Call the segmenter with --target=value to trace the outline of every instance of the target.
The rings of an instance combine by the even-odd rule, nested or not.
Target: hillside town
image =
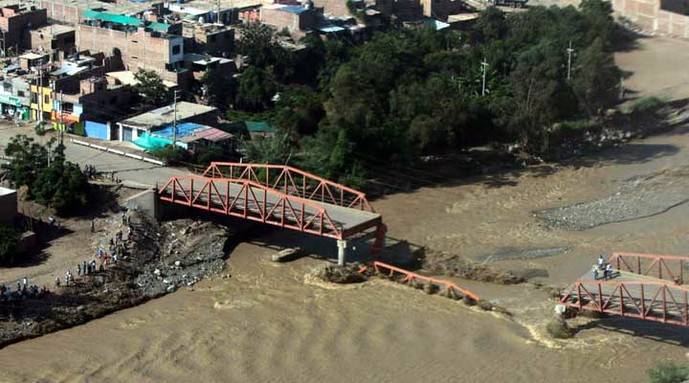
[[[476,19],[478,14],[470,12],[465,3],[446,0],[422,1],[417,0],[360,2],[307,1],[280,1],[264,5],[264,1],[208,2],[197,0],[181,2],[88,1],[42,0],[35,3],[4,4],[0,10],[2,77],[3,86],[0,90],[0,112],[7,120],[36,122],[46,128],[78,134],[94,139],[138,143],[144,149],[151,149],[151,137],[169,144],[175,134],[170,134],[172,124],[185,123],[176,134],[180,145],[186,148],[201,142],[233,147],[235,134],[217,129],[225,116],[209,105],[199,85],[203,75],[212,69],[226,76],[239,77],[250,62],[236,51],[236,41],[242,39],[241,26],[250,23],[260,23],[280,32],[280,45],[296,52],[307,48],[299,41],[307,35],[327,39],[345,38],[361,42],[382,26],[383,16],[406,26],[439,29],[454,27],[459,28]],[[174,99],[167,105],[142,111],[136,104],[137,71],[155,72]],[[244,129],[263,122],[238,121]],[[257,130],[258,134],[275,132],[269,130]],[[189,101],[175,103],[178,97]]]

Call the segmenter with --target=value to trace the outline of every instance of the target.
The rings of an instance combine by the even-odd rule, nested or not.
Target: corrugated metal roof
[[[101,12],[90,10],[86,10],[81,14],[84,18],[101,20],[115,23],[124,25],[139,26],[142,24],[142,20],[137,18],[128,16],[105,12]]]
[[[244,121],[245,125],[248,131],[252,133],[276,133],[277,129],[264,121]]]
[[[145,25],[143,20],[134,17],[123,15],[106,12],[102,12],[90,10],[86,10],[82,12],[82,17],[89,19],[93,19],[110,22],[118,24],[138,27],[141,26],[145,26],[159,32],[164,33],[168,32],[170,25],[165,23],[152,22],[147,25]]]
[[[216,142],[227,140],[232,138],[233,136],[232,134],[228,133],[216,128],[212,127],[204,127],[198,129],[194,131],[193,135],[198,138]]]

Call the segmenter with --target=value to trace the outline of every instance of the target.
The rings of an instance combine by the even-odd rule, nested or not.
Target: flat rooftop
[[[126,119],[119,122],[119,124],[131,127],[143,129],[149,129],[172,124],[175,118],[174,108],[172,104]],[[198,115],[209,113],[217,110],[217,108],[209,106],[183,101],[177,103],[176,115],[178,123]]]
[[[31,32],[36,32],[51,35],[53,36],[71,32],[73,32],[76,30],[74,28],[69,26],[58,24],[52,24],[32,30]]]

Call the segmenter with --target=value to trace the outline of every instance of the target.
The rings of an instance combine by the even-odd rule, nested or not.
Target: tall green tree
[[[298,85],[293,85],[282,89],[279,94],[279,99],[275,106],[275,112],[271,120],[273,124],[281,128],[283,131],[288,132],[295,138],[315,133],[321,120],[325,114],[323,107],[321,95],[309,87]]]
[[[155,71],[142,69],[140,68],[135,74],[134,76],[137,83],[135,87],[136,92],[140,95],[144,103],[151,106],[160,106],[168,103],[171,99],[169,89],[164,84],[162,79]]]
[[[523,145],[529,149],[538,152],[543,151],[547,140],[546,130],[559,119],[571,116],[576,110],[576,101],[572,96],[571,90],[565,81],[565,77],[562,70],[564,66],[564,60],[558,53],[558,46],[549,41],[545,41],[540,44],[524,52],[519,56],[517,64],[511,75],[510,82],[513,94],[512,104],[506,112],[505,117],[509,120],[508,124],[518,135]]]
[[[263,137],[260,136],[247,141],[244,144],[247,159],[256,163],[281,164],[286,164],[292,155],[293,148],[288,135],[284,134],[276,134],[275,136]]]
[[[619,83],[621,76],[621,72],[615,64],[614,59],[611,53],[604,51],[603,43],[600,38],[596,38],[592,44],[583,51],[579,58],[579,64],[573,78],[573,88],[582,106],[589,116],[594,116],[601,113],[604,108],[611,107],[619,99]]]
[[[277,88],[275,80],[271,72],[257,67],[250,67],[244,71],[239,79],[237,98],[237,105],[244,110],[258,112],[264,110],[270,106],[272,98],[276,95]]]
[[[33,138],[28,137],[24,135],[18,135],[11,138],[5,150],[5,154],[14,159],[8,164],[3,164],[2,167],[8,170],[8,177],[12,184],[18,187],[24,185],[31,186],[40,174],[40,171],[48,166],[48,149],[35,142]],[[52,140],[48,147],[53,144]]]
[[[275,53],[279,48],[275,34],[275,30],[268,25],[258,22],[251,22],[240,27],[240,37],[237,43],[237,49],[240,54],[248,56],[250,64],[257,67],[264,68],[275,63]]]
[[[18,244],[19,238],[19,234],[9,226],[0,224],[0,266],[8,266],[13,264],[17,261],[20,254]]]
[[[200,80],[203,95],[207,103],[223,110],[227,109],[229,103],[235,92],[236,85],[231,76],[226,73],[221,72],[215,69],[206,70]]]
[[[41,171],[38,177],[31,187],[33,196],[37,202],[54,208],[58,214],[63,216],[73,214],[87,205],[88,201],[90,185],[88,183],[88,179],[81,170],[78,165],[65,160],[63,145],[58,145],[55,149],[53,159],[50,165]]]

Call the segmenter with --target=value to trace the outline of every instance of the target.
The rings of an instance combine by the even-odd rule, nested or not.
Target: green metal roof
[[[101,12],[90,10],[86,10],[82,12],[82,17],[89,19],[95,19],[118,24],[138,27],[140,26],[144,26],[144,22],[140,19],[134,17],[111,13],[105,12]],[[168,32],[170,25],[165,23],[152,22],[145,26],[155,31],[164,33]]]
[[[163,33],[167,33],[170,27],[170,25],[165,23],[153,22],[151,22],[151,23],[147,25],[147,27],[155,31]]]
[[[125,25],[139,26],[143,23],[140,19],[133,17],[116,14],[105,12],[101,12],[90,10],[85,10],[82,14],[83,18],[95,19]]]
[[[250,133],[276,133],[277,129],[264,121],[244,121],[245,125],[247,129]]]

